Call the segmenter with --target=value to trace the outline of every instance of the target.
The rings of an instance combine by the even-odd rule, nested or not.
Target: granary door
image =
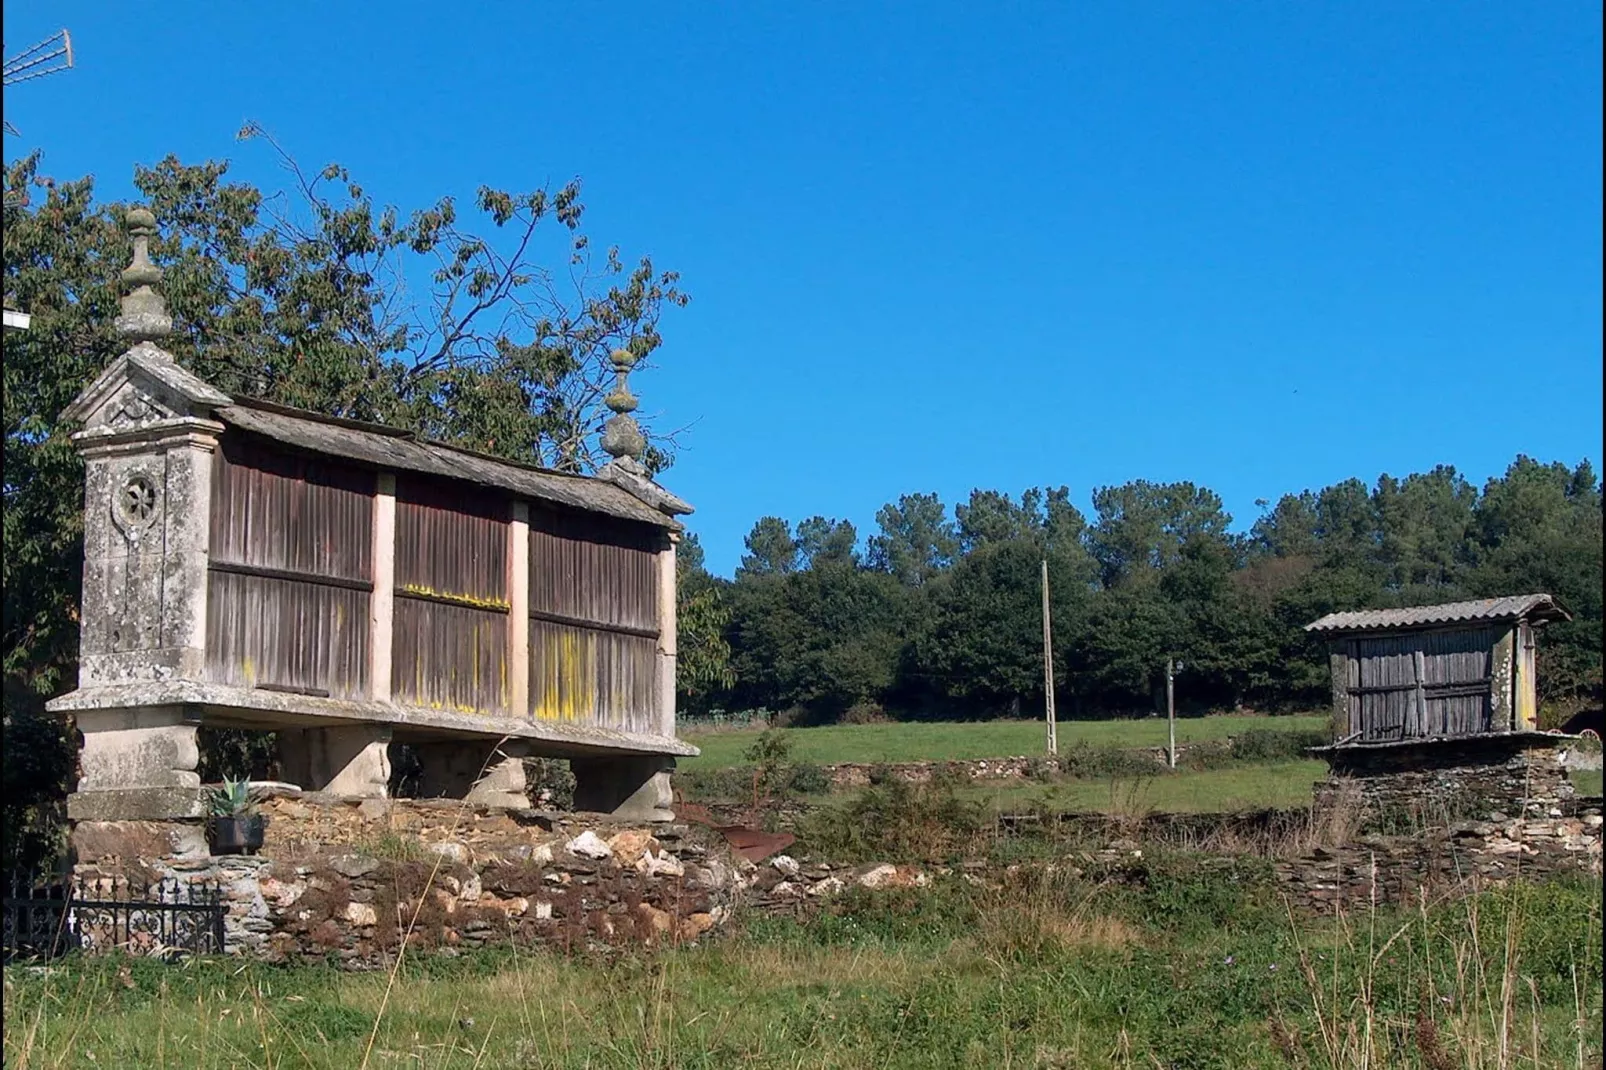
[[[1491,628],[1459,631],[1408,633],[1357,640],[1353,655],[1360,671],[1351,675],[1352,702],[1358,702],[1358,726],[1363,742],[1469,735],[1491,730],[1490,661],[1495,635]]]

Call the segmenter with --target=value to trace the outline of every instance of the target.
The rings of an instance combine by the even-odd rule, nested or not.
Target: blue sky
[[[1602,431],[1602,16],[1596,3],[1147,3],[303,4],[10,2],[3,9],[7,53],[65,26],[74,34],[77,70],[6,92],[7,156],[38,145],[58,178],[94,173],[107,197],[129,196],[134,162],[230,158],[235,176],[277,189],[284,181],[267,146],[233,140],[244,120],[257,120],[306,166],[339,160],[378,198],[411,210],[450,192],[466,202],[480,183],[520,189],[582,177],[592,240],[681,271],[693,304],[666,315],[660,365],[633,384],[661,426],[691,425],[667,484],[699,507],[692,521],[715,571],[730,572],[758,515],[847,517],[869,535],[877,507],[905,492],[937,491],[950,505],[973,489],[1068,484],[1085,510],[1095,485],[1186,478],[1219,491],[1242,528],[1257,516],[1256,498],[1449,463],[1480,484],[1518,454],[1599,465]]]

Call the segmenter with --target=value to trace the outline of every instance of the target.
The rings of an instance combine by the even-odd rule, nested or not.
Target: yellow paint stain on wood
[[[590,637],[564,632],[556,634],[547,633],[542,640],[542,679],[534,700],[533,713],[537,720],[573,723],[594,716],[598,699],[598,692],[594,669],[595,651]]]
[[[423,596],[477,609],[505,612],[510,609],[511,604],[507,599],[472,595],[467,593],[439,591],[425,585],[413,584],[404,584],[397,589],[403,593]]]

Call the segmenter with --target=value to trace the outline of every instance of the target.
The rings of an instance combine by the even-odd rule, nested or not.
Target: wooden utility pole
[[[1168,765],[1173,771],[1176,767],[1176,747],[1174,693],[1174,675],[1175,669],[1174,660],[1168,657],[1166,671],[1166,692],[1168,723]]]
[[[1057,731],[1054,686],[1050,611],[1047,562],[1045,558],[1041,565],[1041,573],[1045,690],[1045,709],[1048,755],[1057,756]]]

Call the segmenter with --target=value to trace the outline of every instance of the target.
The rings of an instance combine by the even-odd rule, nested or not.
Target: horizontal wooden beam
[[[573,617],[537,610],[531,610],[529,616],[533,620],[591,630],[655,639],[659,638],[661,630],[653,628],[642,628],[626,625],[614,624]]]
[[[214,560],[208,563],[208,570],[246,576],[306,583],[369,592],[375,590],[372,581],[302,572]]]

